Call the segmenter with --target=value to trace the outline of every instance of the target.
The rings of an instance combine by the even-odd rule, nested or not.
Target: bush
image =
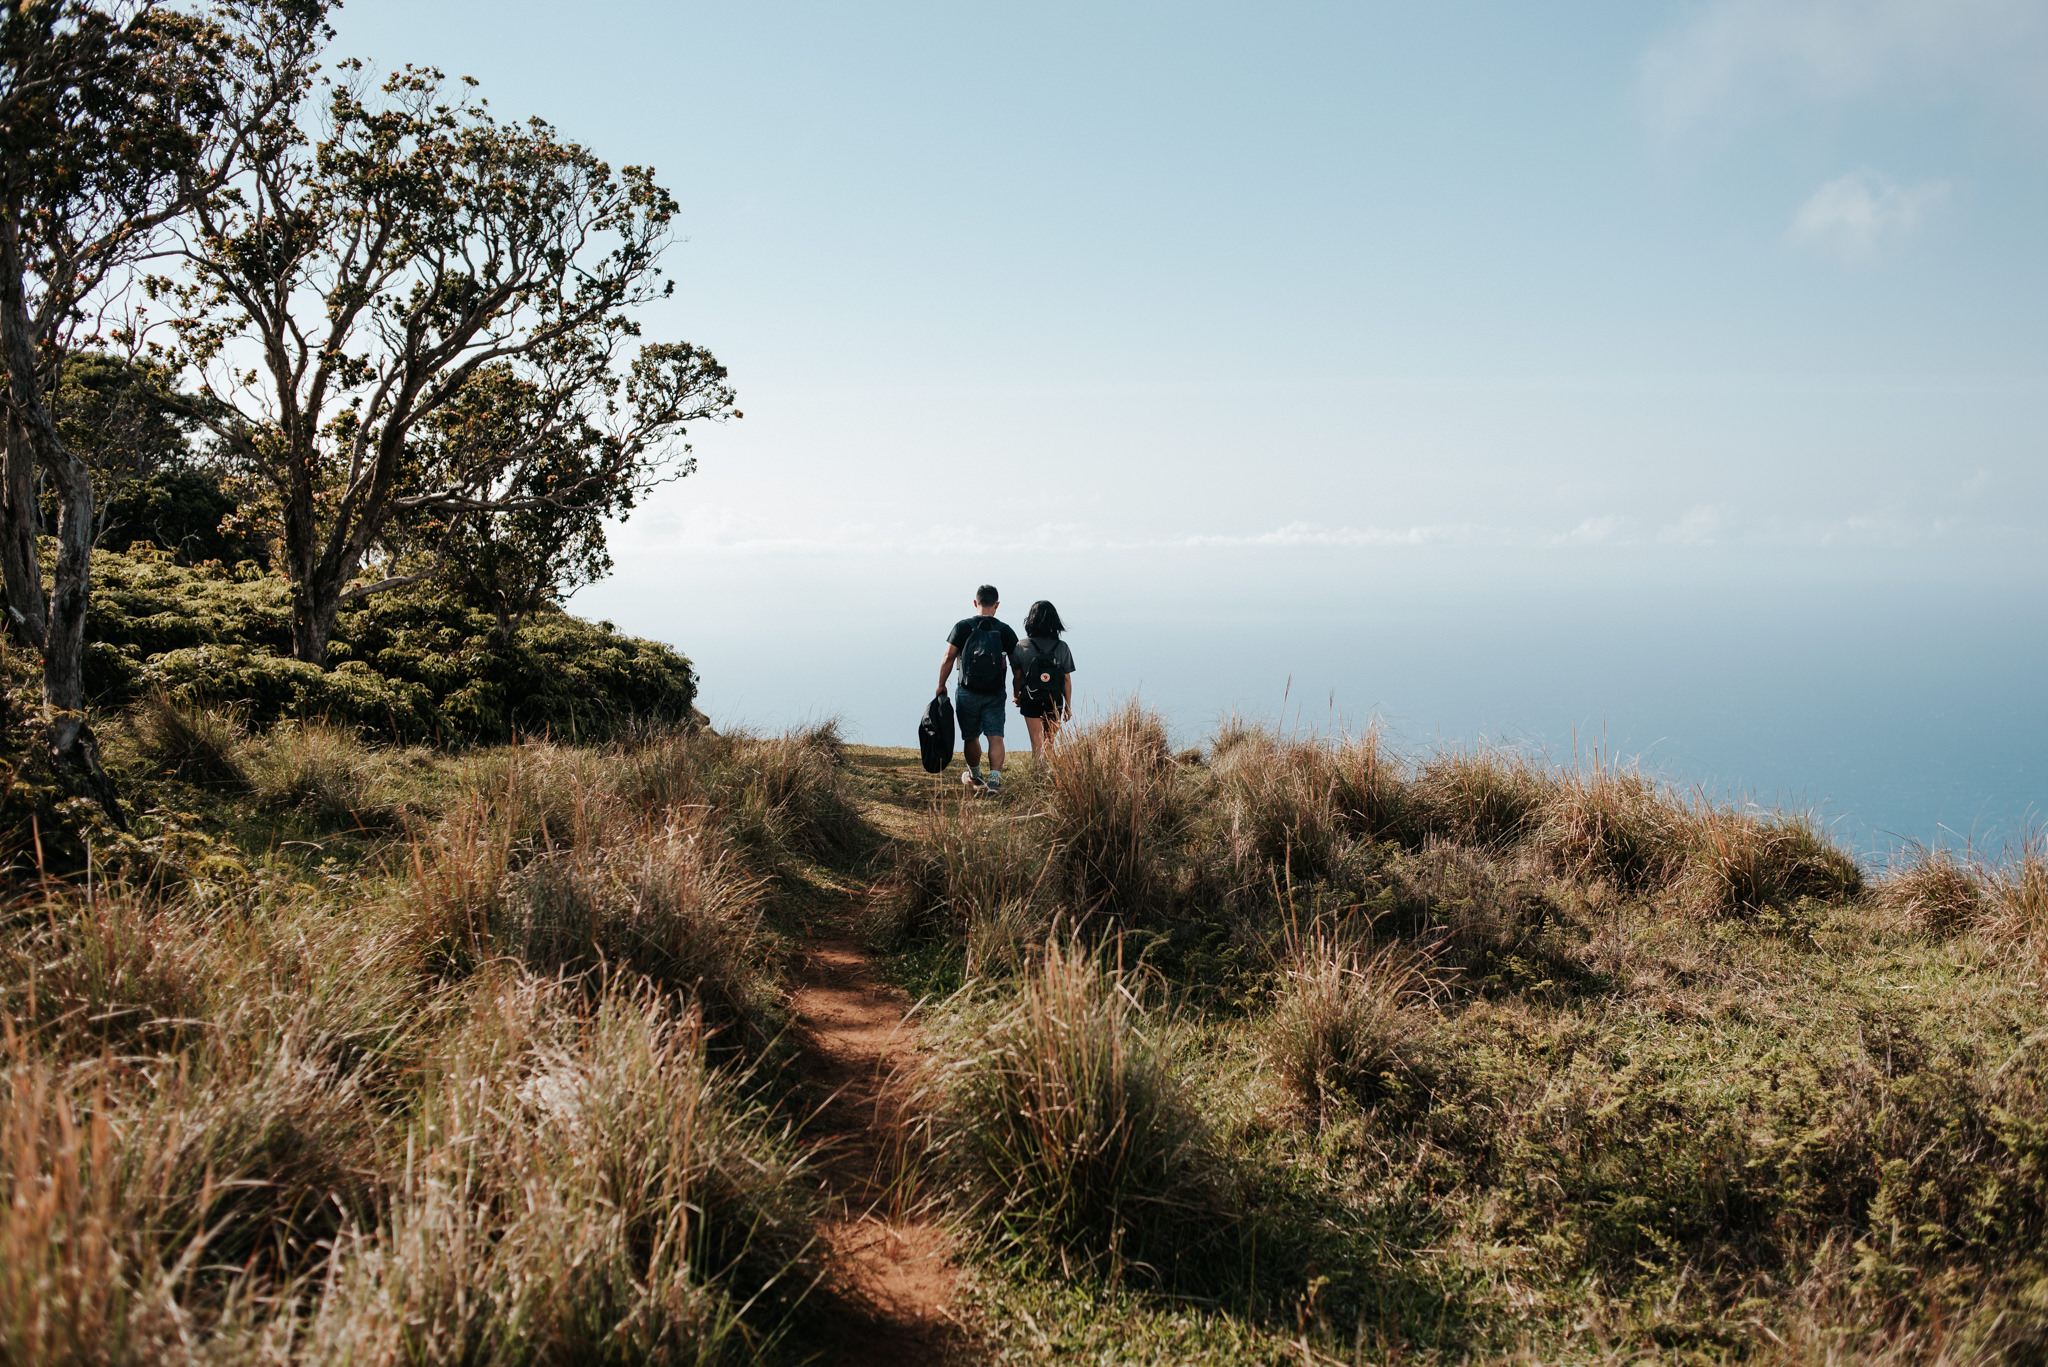
[[[670,725],[690,722],[696,683],[688,661],[664,645],[618,635],[607,627],[552,610],[534,614],[508,649],[497,637],[494,617],[434,583],[375,595],[339,614],[326,669],[291,659],[290,585],[246,562],[234,571],[213,563],[183,567],[167,554],[139,549],[133,554],[95,552],[93,601],[88,612],[86,684],[95,706],[125,706],[154,690],[186,703],[236,707],[251,727],[267,728],[284,719],[323,720],[397,743],[497,743],[523,734],[596,741],[646,723]]]
[[[1174,1070],[1172,1053],[1154,1032],[1127,980],[1099,968],[1083,948],[1053,944],[1019,986],[1018,995],[982,1028],[962,1032],[958,1053],[939,1074],[939,1147],[959,1180],[969,1216],[984,1225],[996,1240],[1077,1265],[1175,1282],[1213,1252],[1229,1206],[1221,1159]]]

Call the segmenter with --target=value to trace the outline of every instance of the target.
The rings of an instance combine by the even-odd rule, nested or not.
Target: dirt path
[[[864,947],[852,938],[812,938],[799,951],[793,1008],[803,1044],[802,1068],[826,1100],[811,1128],[825,1145],[824,1178],[831,1210],[820,1232],[833,1261],[828,1287],[846,1313],[843,1341],[826,1345],[822,1363],[906,1367],[965,1361],[970,1338],[951,1313],[956,1277],[950,1238],[925,1209],[911,1169],[905,1133],[911,1076],[919,1059],[916,1029],[904,1020],[908,999],[880,979]]]

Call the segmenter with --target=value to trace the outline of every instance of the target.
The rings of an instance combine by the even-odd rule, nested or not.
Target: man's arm
[[[948,643],[942,661],[936,693],[941,696],[945,693],[948,679],[959,655],[959,650],[957,646]]]

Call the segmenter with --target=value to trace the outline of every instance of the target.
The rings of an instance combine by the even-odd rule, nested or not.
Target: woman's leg
[[[1042,748],[1047,741],[1046,721],[1036,717],[1025,717],[1034,763],[1034,774],[1041,755]]]

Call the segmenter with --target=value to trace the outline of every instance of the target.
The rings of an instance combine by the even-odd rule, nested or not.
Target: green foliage
[[[245,562],[267,569],[270,560],[268,546],[262,539],[236,526],[237,501],[223,489],[218,475],[212,471],[188,467],[153,472],[119,486],[103,504],[104,542],[109,545],[126,546],[141,542],[170,551],[177,564],[192,566],[212,560],[230,566]]]
[[[98,706],[123,706],[152,693],[237,711],[248,725],[262,730],[287,719],[322,720],[401,743],[469,744],[502,741],[524,733],[596,740],[637,724],[687,721],[696,686],[688,661],[669,649],[554,611],[536,614],[509,648],[498,638],[493,618],[433,584],[376,595],[341,615],[328,670],[290,658],[290,588],[248,562],[232,571],[216,565],[180,566],[163,553],[96,554],[96,591],[88,619],[87,689]]]

